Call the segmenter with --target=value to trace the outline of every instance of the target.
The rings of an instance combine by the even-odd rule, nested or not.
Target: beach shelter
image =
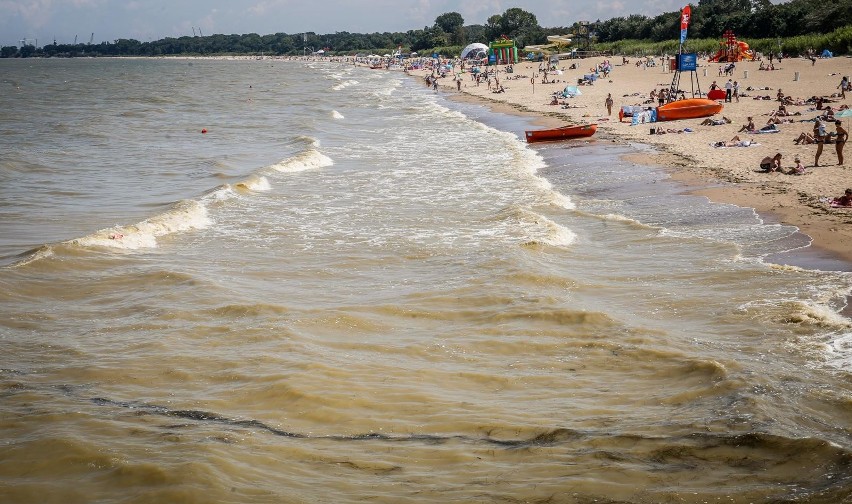
[[[824,49],[822,52],[820,57],[823,58],[831,58],[833,57],[833,53],[827,49]]]
[[[565,97],[573,97],[578,96],[582,94],[579,89],[575,86],[566,86],[561,94]]]
[[[834,114],[834,118],[837,119],[847,119],[847,128],[849,124],[849,119],[852,118],[852,109],[845,109],[843,110],[838,112]]]
[[[489,48],[487,45],[480,43],[472,43],[467,46],[462,50],[461,55],[461,59],[479,59],[484,58],[487,54]]]

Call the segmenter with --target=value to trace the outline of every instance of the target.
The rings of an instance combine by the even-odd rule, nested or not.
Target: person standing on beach
[[[725,83],[725,87],[726,93],[725,102],[731,102],[732,100],[732,96],[733,86],[732,79],[727,79],[729,80]]]
[[[825,138],[825,128],[822,122],[819,117],[817,117],[814,124],[813,131],[813,136],[815,141],[817,145],[817,150],[815,156],[814,166],[819,167],[819,159],[823,150]]]
[[[848,133],[842,126],[842,121],[837,120],[839,121],[835,121],[836,131],[835,143],[836,151],[838,159],[838,165],[844,165],[843,148],[848,137]]]
[[[608,115],[609,116],[611,116],[612,107],[614,102],[610,92],[608,95],[605,101],[605,105],[607,109]]]
[[[737,81],[734,81],[732,86],[733,88],[733,96],[736,102],[739,102],[739,85]]]

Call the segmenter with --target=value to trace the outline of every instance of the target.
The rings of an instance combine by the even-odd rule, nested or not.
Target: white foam
[[[561,225],[546,217],[531,210],[523,208],[517,208],[512,212],[520,225],[529,238],[528,243],[543,243],[551,246],[560,247],[566,247],[571,245],[576,241],[577,235],[572,231],[566,227]]]
[[[348,87],[359,84],[359,81],[353,80],[346,80],[335,86],[332,89],[336,91],[340,91]]]
[[[852,333],[847,332],[838,335],[831,340],[826,346],[827,364],[832,367],[843,370],[847,370],[852,369]]]
[[[332,110],[332,118],[335,119],[344,119],[344,116],[339,112],[335,110]]]
[[[572,245],[578,236],[572,231],[570,229],[542,216],[541,224],[544,228],[546,232],[545,238],[542,240],[549,245],[557,247],[566,247]]]
[[[254,175],[245,180],[238,183],[236,185],[237,188],[252,191],[267,191],[271,190],[271,185],[266,177],[258,175]]]
[[[315,149],[310,149],[302,153],[284,160],[271,166],[274,170],[287,173],[297,172],[331,166],[335,163],[331,159]]]
[[[823,327],[848,329],[852,327],[852,321],[828,307],[826,305],[808,302],[796,302],[796,309],[792,310],[790,316],[792,321],[804,324],[816,325]]]
[[[567,196],[563,194],[556,191],[552,191],[551,198],[552,196],[551,204],[568,210],[572,210],[576,209],[575,203]]]
[[[188,200],[176,205],[165,213],[152,217],[134,225],[104,229],[85,237],[65,242],[75,245],[86,247],[103,247],[133,250],[137,249],[157,247],[157,238],[194,229],[203,229],[209,226],[212,222],[208,216],[207,207],[198,201]]]

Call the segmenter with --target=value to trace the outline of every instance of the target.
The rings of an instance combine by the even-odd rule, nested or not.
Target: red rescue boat
[[[589,137],[593,135],[597,128],[597,124],[586,124],[582,125],[573,125],[541,130],[528,130],[524,132],[528,143],[544,141],[553,141],[577,138]]]
[[[713,100],[702,98],[692,98],[681,100],[673,101],[657,108],[656,121],[667,121],[683,119],[691,119],[711,116],[722,111],[723,105]]]

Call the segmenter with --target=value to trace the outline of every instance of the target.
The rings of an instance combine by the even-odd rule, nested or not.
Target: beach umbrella
[[[843,110],[835,113],[834,116],[835,119],[839,119],[846,118],[847,120],[847,126],[849,126],[849,124],[848,120],[852,115],[852,109],[845,109]]]

